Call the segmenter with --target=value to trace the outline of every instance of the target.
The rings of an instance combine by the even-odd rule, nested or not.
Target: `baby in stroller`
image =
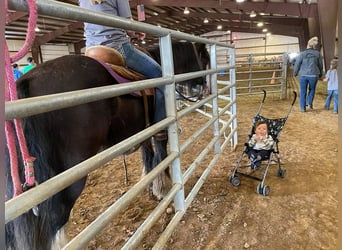
[[[248,139],[244,144],[244,148],[229,178],[229,182],[236,187],[240,185],[240,176],[251,178],[260,182],[257,186],[257,193],[261,194],[265,196],[269,195],[270,189],[269,185],[265,185],[265,181],[270,165],[278,165],[277,176],[283,178],[286,176],[286,169],[281,166],[279,150],[278,146],[280,133],[282,130],[296,100],[297,94],[295,91],[294,96],[290,107],[285,117],[275,118],[267,118],[259,114],[266,98],[266,91],[263,91],[264,95],[258,111],[253,120],[253,125],[248,135]],[[245,156],[248,157],[249,163],[247,164],[242,164]],[[264,165],[263,171],[254,171],[262,167],[260,166]],[[262,165],[262,161],[266,161],[268,162]],[[249,167],[253,171],[247,171]],[[240,168],[243,171],[239,171]]]
[[[254,133],[248,142],[248,148],[247,152],[249,159],[251,163],[251,169],[254,169],[252,170],[258,169],[261,165],[261,161],[264,160],[269,159],[270,154],[274,141],[271,135],[269,135],[268,130],[268,125],[266,121],[265,120],[261,120],[257,122],[256,122],[255,126]]]

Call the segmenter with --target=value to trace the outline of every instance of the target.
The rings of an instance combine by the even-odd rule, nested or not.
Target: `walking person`
[[[301,112],[306,112],[306,106],[308,105],[310,109],[313,109],[313,102],[315,94],[316,87],[318,79],[322,77],[323,67],[322,57],[319,51],[316,49],[318,45],[318,38],[314,37],[309,40],[307,44],[307,48],[303,51],[300,54],[296,59],[294,67],[294,71],[293,73],[295,77],[299,74],[300,96],[300,104],[299,102]]]
[[[131,31],[126,31],[122,29],[89,23],[84,23],[84,31],[86,39],[86,46],[87,48],[92,46],[101,45],[112,47],[123,55],[127,67],[149,78],[157,78],[162,76],[162,71],[160,65],[154,60],[152,58],[136,48],[132,45],[130,39],[145,34]],[[126,18],[132,19],[130,7],[128,0],[79,0],[80,7],[86,8],[104,13]],[[158,122],[166,117],[164,94],[165,85],[156,87],[155,95],[156,101],[154,115],[154,122]],[[164,131],[154,136],[163,138],[166,136],[166,132]]]
[[[19,79],[23,74],[24,73],[20,71],[18,67],[18,64],[14,63],[12,66],[13,70],[14,79],[16,82],[18,78]]]
[[[330,69],[328,70],[324,79],[325,82],[327,82],[327,96],[325,105],[325,109],[328,110],[330,109],[330,105],[332,97],[333,97],[334,103],[333,108],[333,112],[337,114],[338,112],[338,76],[337,71],[338,61],[335,59],[333,59],[330,64]]]

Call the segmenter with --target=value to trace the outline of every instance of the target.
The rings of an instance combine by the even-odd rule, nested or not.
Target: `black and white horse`
[[[89,103],[54,111],[35,115],[22,119],[24,133],[30,155],[36,158],[35,164],[35,178],[38,183],[42,183],[94,155],[100,151],[113,145],[146,128],[143,99],[132,95],[123,95],[117,97]],[[57,237],[63,236],[64,225],[68,222],[71,210],[84,187],[87,178],[83,178],[38,205],[39,214],[35,215],[31,209],[27,212],[6,224],[6,249],[44,250],[60,248]],[[38,66],[19,79],[16,84],[19,98],[25,98],[118,84],[109,72],[97,61],[87,56],[69,55],[52,60]],[[173,45],[174,56],[174,70],[176,74],[199,70],[203,68],[199,63],[197,53],[191,43],[177,43]],[[140,145],[146,174],[167,156],[167,140],[156,140],[153,148],[151,138]],[[13,185],[8,154],[6,149],[6,179],[7,183],[6,200],[13,198]],[[23,164],[21,163],[18,170],[21,182],[25,181]],[[162,197],[166,192],[163,181],[160,186],[156,195]],[[204,84],[202,77],[195,79],[196,84],[200,83]],[[153,99],[149,99],[149,105],[152,109]],[[206,58],[202,57],[202,61],[208,60],[209,54]]]

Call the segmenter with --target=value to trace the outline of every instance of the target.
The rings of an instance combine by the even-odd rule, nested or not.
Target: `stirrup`
[[[165,130],[161,131],[160,131],[154,135],[154,139],[158,141],[163,141],[168,139],[167,131]]]

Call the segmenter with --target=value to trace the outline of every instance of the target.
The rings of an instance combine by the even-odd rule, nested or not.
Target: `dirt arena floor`
[[[263,196],[255,192],[258,181],[241,177],[241,185],[235,188],[227,181],[235,163],[242,152],[244,143],[252,125],[252,119],[257,111],[261,99],[257,97],[239,97],[237,103],[238,117],[238,146],[235,152],[230,151],[230,145],[225,149],[216,165],[169,240],[165,249],[169,250],[188,249],[210,249],[297,250],[336,249],[337,239],[337,169],[338,115],[324,109],[326,84],[319,82],[313,109],[305,113],[299,112],[298,98],[281,133],[279,146],[281,162],[288,172],[285,178],[277,177],[276,166],[270,168],[265,184],[270,187],[270,196]],[[134,184],[139,181],[141,174],[141,161],[139,152],[127,156],[128,171],[130,182],[128,186],[124,185],[122,158],[116,159],[100,169],[90,174],[86,188],[74,208],[68,231],[69,236],[74,236],[95,219],[98,214],[112,204]],[[145,192],[139,195],[120,217],[113,219],[107,227],[91,241],[87,249],[109,250],[120,249],[158,203]],[[280,118],[287,114],[292,99],[280,100],[269,95],[260,114],[270,118]],[[141,243],[137,249],[151,249],[173,215],[165,212]],[[197,113],[181,122],[183,135],[195,131],[196,126],[207,119]],[[201,175],[196,175],[185,184],[185,195]],[[207,140],[195,144],[190,150],[200,152],[197,148],[203,146]],[[191,151],[182,158],[182,164],[186,164],[187,156],[191,157]]]

